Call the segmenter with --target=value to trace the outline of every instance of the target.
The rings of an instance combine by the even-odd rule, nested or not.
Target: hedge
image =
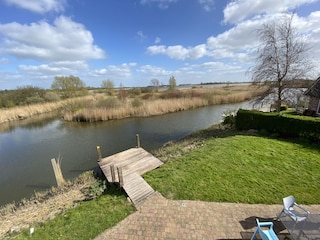
[[[320,118],[307,117],[303,116],[298,116],[286,114],[276,113],[266,113],[258,111],[252,110],[248,110],[240,109],[237,113],[236,118],[235,125],[238,130],[247,130],[252,129],[261,130],[265,130],[271,133],[276,133],[286,137],[299,137],[308,139],[314,141],[320,142]]]

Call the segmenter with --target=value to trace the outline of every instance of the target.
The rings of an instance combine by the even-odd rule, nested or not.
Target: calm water
[[[10,127],[10,130],[3,130],[0,134],[0,205],[30,197],[36,191],[47,189],[56,184],[50,160],[62,156],[62,171],[65,179],[72,179],[87,170],[97,167],[97,158],[96,145],[101,146],[103,157],[122,151],[135,146],[135,139],[137,132],[140,136],[141,146],[148,151],[161,147],[165,142],[178,140],[194,131],[206,128],[222,120],[223,113],[240,108],[247,108],[249,103],[213,106],[148,118],[136,118],[95,123],[73,123],[65,122],[53,117],[37,122],[27,123],[22,121]]]

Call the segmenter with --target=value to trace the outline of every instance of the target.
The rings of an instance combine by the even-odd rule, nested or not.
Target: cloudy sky
[[[262,24],[275,19],[280,14],[286,12],[295,12],[294,26],[302,36],[306,37],[312,48],[310,56],[319,66],[320,56],[320,0],[228,0],[87,0],[0,0],[0,90],[32,85],[43,88],[50,88],[55,76],[78,76],[87,86],[100,87],[103,80],[111,79],[118,86],[148,86],[154,77],[164,84],[168,84],[170,76],[174,76],[179,84],[210,82],[226,82],[249,81],[250,77],[244,73],[254,63],[255,53],[259,43],[256,34],[256,29],[261,28]],[[320,66],[316,74],[320,72]]]

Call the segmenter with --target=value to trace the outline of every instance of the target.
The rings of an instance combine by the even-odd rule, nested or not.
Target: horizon
[[[48,89],[56,76],[78,76],[88,87],[100,87],[103,80],[112,80],[115,86],[138,87],[150,85],[153,78],[166,85],[172,75],[176,77],[177,85],[198,84],[208,82],[251,82],[250,77],[246,73],[249,68],[254,65],[259,43],[256,30],[264,24],[275,20],[284,14],[294,13],[293,28],[297,30],[299,38],[305,39],[312,50],[309,55],[316,67],[312,78],[318,78],[320,71],[320,0],[277,1],[233,0],[226,1],[210,0],[147,0],[127,1],[111,0],[97,3],[87,0],[24,0],[0,0],[1,13],[0,18],[0,89],[15,89],[22,86],[31,86]]]

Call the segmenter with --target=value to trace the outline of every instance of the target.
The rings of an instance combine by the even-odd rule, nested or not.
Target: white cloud
[[[10,62],[8,58],[2,57],[0,59],[0,64],[6,64]]]
[[[216,0],[198,0],[198,1],[203,7],[205,11],[210,12],[214,7],[214,1]]]
[[[141,66],[137,71],[144,74],[144,75],[149,77],[150,79],[155,77],[160,78],[158,77],[166,76],[170,75],[170,71],[168,71],[165,69],[161,67],[149,65],[143,65],[145,66]]]
[[[262,27],[264,23],[270,22],[282,16],[282,14],[276,14],[272,15],[261,16],[240,22],[228,30],[216,36],[208,37],[206,43],[191,47],[185,47],[181,45],[168,46],[164,45],[155,45],[147,47],[147,52],[151,55],[165,55],[172,59],[181,60],[191,60],[200,59],[206,57],[210,57],[213,59],[228,59],[229,61],[241,63],[251,63],[260,44],[256,30]],[[312,13],[308,16],[304,18],[295,16],[293,20],[293,27],[297,29],[301,37],[307,39],[307,43],[311,45],[313,58],[319,59],[320,53],[320,11]]]
[[[186,48],[180,45],[170,46],[161,45],[157,45],[149,46],[147,49],[147,53],[154,55],[160,54],[167,55],[169,58],[181,60],[190,59],[197,59],[202,57],[205,56],[206,52],[206,48],[204,44],[190,48]]]
[[[156,38],[154,42],[155,44],[159,44],[161,42],[161,38],[157,37]]]
[[[105,68],[95,70],[93,74],[95,76],[102,76],[108,78],[112,80],[122,80],[128,78],[132,76],[132,68],[136,66],[138,64],[134,63],[123,63],[125,64],[117,65],[110,65]]]
[[[65,2],[65,0],[5,0],[6,3],[10,5],[14,5],[27,10],[42,14],[48,12],[52,11],[56,12],[60,12],[64,10]]]
[[[56,18],[53,25],[51,25],[45,21],[29,24],[31,25],[23,25],[15,22],[6,24],[0,24],[0,36],[2,36],[2,40],[0,43],[0,51],[18,58],[52,61],[74,61],[92,59],[100,59],[105,57],[104,51],[97,46],[93,44],[93,38],[91,32],[87,30],[82,24],[74,22],[68,17],[61,16]]]
[[[257,14],[266,14],[264,13],[271,14],[278,13],[294,9],[304,4],[319,1],[317,0],[280,0],[282,1],[276,0],[260,1],[254,0],[234,0],[229,2],[224,10],[224,21],[228,23],[236,23],[246,19]]]
[[[144,42],[147,38],[147,36],[143,33],[144,32],[140,30],[140,32],[139,30],[136,34],[136,38],[137,38],[139,42]]]
[[[142,0],[139,2],[143,5],[156,3],[155,4],[161,9],[167,9],[171,3],[174,3],[178,1],[179,0]]]

